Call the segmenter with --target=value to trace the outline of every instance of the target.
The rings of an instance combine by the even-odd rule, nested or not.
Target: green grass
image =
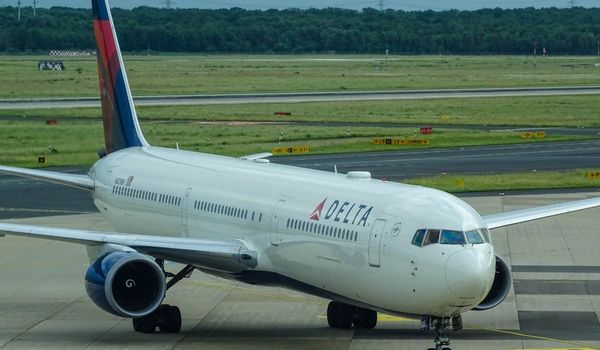
[[[600,109],[600,95],[589,95],[585,96],[561,96],[455,99],[379,101],[336,102],[229,105],[137,107],[139,117],[145,120],[247,121],[268,121],[287,122],[291,121],[328,122],[389,123],[473,125],[528,126],[600,127],[600,119],[597,114]],[[23,116],[53,118],[100,118],[100,108],[76,108],[65,109],[0,110],[0,116]],[[291,112],[293,116],[274,116],[275,111]]]
[[[39,166],[90,165],[97,159],[97,152],[103,144],[102,122],[96,121],[60,123],[55,126],[48,126],[41,122],[0,122],[0,164],[29,167]],[[37,164],[37,156],[46,155],[48,160],[46,164]],[[48,147],[56,149],[58,154],[49,154]]]
[[[183,149],[234,156],[269,151],[274,147],[309,146],[313,153],[330,153],[372,151],[583,139],[578,136],[561,136],[550,133],[545,140],[523,140],[515,133],[435,128],[429,146],[381,146],[372,144],[372,137],[411,137],[417,130],[401,125],[459,125],[600,127],[600,95],[531,97],[303,103],[151,107],[138,107],[143,129],[150,144],[173,148],[177,142]],[[391,57],[386,66],[381,56],[245,56],[239,55],[217,56],[181,55],[153,57],[126,56],[127,71],[134,95],[200,94],[211,93],[368,90],[584,85],[600,85],[600,70],[597,57],[555,57],[538,59],[535,70],[531,57],[517,56],[473,57]],[[37,167],[37,156],[46,155],[48,160],[44,166],[88,166],[97,160],[96,152],[103,144],[99,107],[80,109],[18,110],[0,110],[0,116],[20,117],[12,120],[0,120],[0,164]],[[0,56],[0,98],[98,96],[96,63],[94,58],[63,58],[68,69],[63,72],[38,72],[36,63],[48,56]],[[520,174],[461,176],[442,176],[408,180],[410,182],[452,191],[467,191],[598,186],[598,181],[585,178],[583,169],[569,172],[544,172]],[[365,124],[350,127],[344,126],[317,126],[293,125],[288,122],[348,122]],[[251,124],[222,125],[229,121],[282,123],[262,125]],[[45,126],[43,118],[58,118],[59,125]],[[399,127],[375,127],[363,123],[392,123]],[[292,116],[274,116],[275,111],[291,112]],[[54,147],[59,153],[48,154],[48,147]],[[464,186],[457,186],[457,177],[465,181]]]
[[[353,127],[330,127],[287,125],[206,125],[194,123],[174,123],[150,122],[141,124],[145,135],[151,145],[175,148],[177,143],[183,149],[224,155],[237,156],[268,151],[275,147],[307,146],[316,154],[372,151],[495,144],[501,144],[521,142],[538,142],[539,140],[522,140],[517,133],[506,132],[500,133],[454,129],[435,129],[434,134],[424,137],[416,134],[416,138],[425,138],[430,140],[430,144],[425,146],[383,145],[373,145],[372,138],[379,137],[409,138],[415,136],[417,130],[413,128]],[[47,155],[48,162],[44,166],[58,166],[69,165],[90,166],[97,158],[96,153],[103,145],[101,122],[89,120],[64,120],[53,126],[45,125],[43,121],[0,121],[0,164],[32,167],[37,166],[37,156]],[[582,139],[582,137],[550,135],[544,141],[556,141]],[[48,154],[48,146],[58,150],[58,154]]]
[[[268,55],[256,56],[230,55],[224,56],[202,55],[124,56],[133,95],[148,95],[253,92],[320,91],[451,88],[541,86],[576,85],[599,85],[600,69],[593,64],[600,62],[597,57],[558,57],[538,58],[536,68],[533,67],[533,58],[526,56],[391,56],[386,66],[383,56],[361,55],[314,56],[308,55],[272,56]],[[0,56],[0,98],[98,96],[97,71],[95,58],[59,58],[65,62],[67,70],[62,72],[47,71],[37,72],[37,61],[56,58],[47,56]]]
[[[577,169],[566,171],[546,171],[493,174],[471,175],[442,175],[408,179],[401,182],[440,189],[449,192],[489,191],[494,190],[502,191],[509,190],[546,189],[600,187],[600,179],[590,179],[586,177],[586,172],[589,170],[597,171],[597,169]]]

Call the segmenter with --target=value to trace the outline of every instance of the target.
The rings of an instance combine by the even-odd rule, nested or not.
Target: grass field
[[[545,140],[522,140],[517,133],[461,129],[444,129],[444,125],[462,126],[569,127],[600,127],[600,95],[571,96],[491,98],[264,104],[205,106],[139,107],[138,111],[146,137],[152,145],[173,147],[177,144],[183,149],[234,156],[269,151],[274,147],[307,146],[315,153],[328,153],[391,150],[408,146],[378,146],[371,142],[374,137],[414,137],[418,126],[436,126],[428,146],[409,146],[413,148],[461,146],[583,139],[581,136],[561,136],[550,133]],[[538,58],[534,69],[532,58],[523,56],[473,57],[390,57],[387,62],[380,56],[222,56],[166,55],[162,56],[125,56],[129,78],[134,95],[202,94],[211,93],[370,90],[493,87],[600,85],[600,62],[597,57],[560,57]],[[82,109],[22,110],[0,110],[0,160],[0,164],[34,167],[70,165],[89,166],[97,159],[96,153],[103,145],[99,108]],[[38,72],[36,62],[49,56],[0,56],[0,98],[98,96],[96,58],[64,58],[67,70],[62,72]],[[449,176],[415,179],[411,182],[453,191],[503,190],[507,189],[598,186],[597,182],[585,179],[582,171],[528,174],[484,175],[458,178]],[[357,123],[351,126],[319,126],[293,125],[294,122],[332,123],[337,122]],[[60,122],[55,126],[44,125],[45,118],[56,118]],[[47,155],[47,164],[37,164],[37,156]],[[274,116],[277,111],[291,112],[291,116]],[[278,122],[274,124],[257,124],[252,122]],[[456,180],[464,180],[464,186],[458,186]],[[377,123],[391,124],[377,128]],[[58,151],[49,154],[49,147]]]
[[[391,150],[396,149],[413,149],[490,144],[502,144],[523,142],[518,133],[505,132],[501,133],[447,129],[436,129],[434,134],[426,136],[415,135],[417,130],[413,128],[366,127],[362,126],[349,128],[290,125],[208,125],[186,122],[182,123],[149,122],[141,124],[147,140],[154,145],[175,148],[177,144],[183,149],[224,155],[237,156],[268,151],[275,147],[309,146],[314,154]],[[0,121],[0,164],[31,167],[40,166],[88,166],[97,160],[97,151],[103,146],[101,121],[83,120],[64,120],[53,126],[48,126],[42,121]],[[414,138],[424,138],[429,140],[431,144],[422,146],[388,145],[376,145],[372,143],[373,137]],[[582,139],[582,137],[550,135],[544,140],[551,141]],[[37,164],[37,156],[46,155],[47,164]],[[56,149],[58,153],[52,153],[48,151],[50,147]],[[532,139],[525,142],[537,142]]]
[[[138,116],[145,120],[185,120],[208,121],[265,121],[288,122],[293,121],[324,122],[390,123],[407,124],[428,124],[526,126],[600,127],[600,119],[597,114],[600,109],[600,94],[586,96],[564,96],[488,98],[424,100],[376,101],[300,103],[284,103],[233,105],[138,107]],[[92,118],[99,119],[100,112],[99,108],[70,109],[0,110],[0,116],[35,116],[49,118]],[[292,116],[277,116],[273,114],[277,111],[291,112]]]
[[[124,56],[133,95],[201,94],[208,93],[311,91],[326,91],[494,87],[585,85],[599,85],[600,68],[594,65],[600,61],[597,57],[537,57],[535,69],[532,56],[391,56],[386,63],[384,56],[350,55],[310,56],[265,56],[166,55],[162,56]],[[36,65],[39,60],[56,59],[48,56],[0,56],[0,98],[97,96],[97,71],[95,58],[59,58],[65,62],[66,71],[60,72],[49,71],[39,72]]]
[[[576,169],[567,171],[545,171],[518,173],[496,174],[468,175],[461,176],[455,175],[441,175],[437,176],[408,179],[403,182],[424,186],[437,188],[449,192],[465,192],[499,190],[497,191],[514,190],[543,189],[572,188],[600,187],[600,179],[591,179],[586,176],[587,169]]]

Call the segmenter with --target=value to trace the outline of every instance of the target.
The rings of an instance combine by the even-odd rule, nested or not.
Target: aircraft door
[[[280,231],[283,225],[283,216],[282,214],[286,204],[286,200],[280,199],[277,203],[273,212],[272,218],[271,219],[270,230],[271,244],[275,246],[279,245],[281,242],[281,238]]]
[[[372,228],[369,240],[369,247],[368,251],[369,259],[369,265],[375,267],[379,267],[380,265],[381,241],[386,223],[386,220],[381,219],[377,219],[374,224]]]
[[[187,237],[189,233],[188,228],[188,227],[189,206],[192,188],[187,188],[184,195],[182,204],[181,209],[182,221],[182,225],[183,229],[182,230],[183,234]]]

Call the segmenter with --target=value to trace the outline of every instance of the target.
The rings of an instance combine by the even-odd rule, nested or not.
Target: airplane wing
[[[240,159],[245,160],[249,160],[253,161],[254,160],[267,158],[272,156],[273,154],[269,152],[262,152],[264,153],[260,153],[248,155],[240,157]]]
[[[112,244],[131,248],[137,251],[154,257],[213,270],[231,273],[238,273],[249,268],[254,268],[257,264],[257,253],[249,249],[242,240],[217,241],[161,236],[152,236],[81,230],[6,223],[0,223],[0,237],[5,234],[38,238],[75,243],[86,245],[93,245]]]
[[[0,165],[0,173],[4,173],[12,175],[26,177],[38,180],[41,180],[54,183],[91,191],[94,191],[94,179],[87,175],[69,174],[49,171],[20,168]]]
[[[507,212],[506,212],[483,216],[483,218],[489,229],[497,228],[525,222],[548,217],[600,206],[600,197],[562,203]]]

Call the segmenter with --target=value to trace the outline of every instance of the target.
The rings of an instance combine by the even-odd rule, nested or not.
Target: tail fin
[[[93,24],[97,49],[97,55],[100,91],[105,141],[105,153],[107,154],[124,148],[148,145],[140,129],[128,82],[109,6],[107,0],[92,0],[93,18]]]

